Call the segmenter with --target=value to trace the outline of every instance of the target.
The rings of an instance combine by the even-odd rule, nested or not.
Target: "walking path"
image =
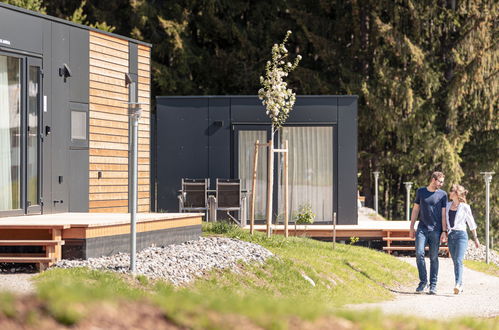
[[[8,291],[14,293],[26,294],[34,292],[34,286],[31,280],[32,277],[36,275],[35,273],[0,273],[0,291]]]
[[[499,278],[474,271],[465,267],[463,276],[464,292],[458,295],[453,295],[454,281],[454,277],[453,264],[451,258],[439,258],[439,273],[437,291],[438,289],[438,295],[418,294],[414,293],[417,283],[412,286],[396,292],[395,300],[376,303],[370,303],[346,306],[350,309],[380,309],[382,312],[392,314],[403,314],[434,319],[444,320],[450,318],[465,316],[488,317],[499,316]],[[416,267],[415,258],[409,258],[405,257],[400,259],[407,262]],[[426,266],[429,271],[429,261],[426,257]]]

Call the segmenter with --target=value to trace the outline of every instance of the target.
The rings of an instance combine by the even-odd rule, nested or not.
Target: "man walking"
[[[428,283],[425,261],[425,246],[429,244],[430,268],[430,285],[429,294],[437,294],[436,289],[439,265],[438,260],[438,253],[441,240],[446,240],[447,231],[446,220],[446,210],[447,196],[446,192],[440,189],[444,182],[444,174],[441,172],[434,172],[431,176],[430,182],[428,186],[420,188],[417,190],[411,217],[410,230],[410,237],[415,238],[416,260],[420,281],[415,293],[423,293]],[[414,226],[419,214],[420,220],[416,232]]]

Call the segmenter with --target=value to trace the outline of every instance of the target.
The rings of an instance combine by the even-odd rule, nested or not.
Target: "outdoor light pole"
[[[410,194],[413,183],[411,182],[404,182],[404,183],[406,190],[406,220],[409,221],[410,219]]]
[[[129,133],[130,145],[129,158],[129,173],[130,177],[129,182],[129,209],[131,220],[130,263],[130,270],[132,274],[136,274],[136,224],[137,202],[137,183],[138,173],[137,169],[138,149],[138,126],[142,110],[139,103],[133,102],[129,102],[129,108],[130,126]]]
[[[374,174],[375,182],[375,202],[375,212],[378,214],[378,180],[380,172],[378,171],[374,171],[373,174]]]
[[[481,174],[485,176],[484,177],[486,188],[486,225],[485,230],[486,242],[486,263],[489,264],[489,255],[490,253],[489,248],[490,244],[489,239],[490,211],[490,184],[492,179],[492,175],[496,173],[494,172],[481,172]]]

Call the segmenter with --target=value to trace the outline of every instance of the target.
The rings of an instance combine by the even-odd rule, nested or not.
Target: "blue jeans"
[[[468,240],[468,236],[466,231],[456,230],[458,231],[452,231],[449,233],[448,242],[449,250],[454,264],[455,282],[456,285],[462,285],[463,265],[463,261],[465,253],[467,249]]]
[[[416,253],[416,261],[420,280],[420,284],[428,282],[425,260],[425,246],[429,244],[430,268],[430,288],[436,288],[439,266],[438,255],[440,243],[441,230],[436,230],[430,231],[426,228],[419,225],[416,234],[416,239],[415,243]]]

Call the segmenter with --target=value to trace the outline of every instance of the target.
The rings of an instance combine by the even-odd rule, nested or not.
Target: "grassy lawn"
[[[43,310],[60,323],[70,325],[81,323],[102,306],[114,306],[119,310],[124,302],[142,306],[149,305],[161,312],[165,320],[176,326],[198,329],[264,328],[268,329],[305,328],[353,328],[376,329],[396,328],[413,329],[489,329],[499,326],[498,320],[464,319],[447,322],[427,321],[409,317],[385,316],[378,312],[350,312],[337,309],[345,304],[386,300],[393,296],[389,289],[416,282],[416,272],[415,268],[385,253],[351,245],[336,244],[336,249],[332,250],[332,244],[304,238],[275,236],[269,239],[263,234],[250,235],[246,232],[234,227],[221,224],[204,227],[205,235],[221,235],[257,243],[271,250],[276,256],[262,265],[241,265],[235,270],[215,271],[185,287],[177,288],[163,281],[153,281],[141,276],[135,277],[80,268],[76,269],[51,269],[37,276],[37,296]],[[12,309],[12,296],[1,296],[0,312],[9,317],[16,317]],[[313,280],[315,286],[306,280],[304,275]]]
[[[493,263],[486,264],[485,262],[479,261],[465,260],[464,263],[465,266],[471,269],[482,272],[486,274],[499,277],[499,266],[498,266]]]

